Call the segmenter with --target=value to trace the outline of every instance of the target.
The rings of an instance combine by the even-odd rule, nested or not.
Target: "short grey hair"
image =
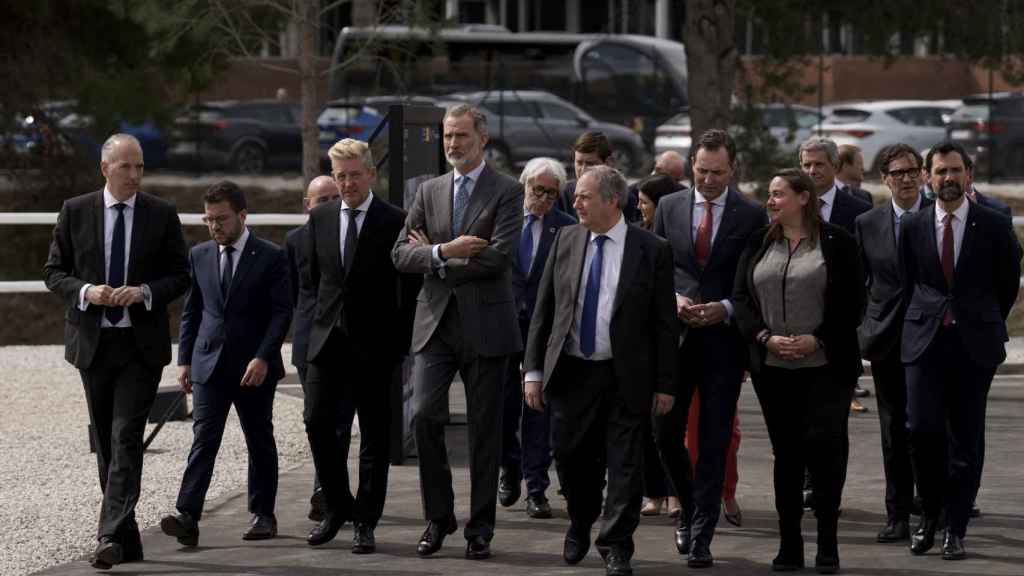
[[[567,179],[567,173],[561,162],[549,157],[537,157],[532,159],[527,163],[522,172],[519,179],[520,183],[525,186],[529,185],[529,182],[537,177],[545,175],[550,175],[556,179],[559,190],[563,188]]]
[[[118,145],[123,142],[132,142],[141,149],[141,144],[137,138],[129,134],[121,133],[115,133],[109,137],[103,144],[101,148],[101,161],[106,162],[111,161],[111,156],[115,148]]]
[[[467,115],[471,116],[474,128],[478,133],[484,135],[488,133],[487,124],[487,119],[486,115],[473,105],[466,103],[461,103],[450,107],[446,111],[443,120],[444,122],[449,118],[461,117]]]
[[[597,165],[586,170],[579,180],[586,178],[596,180],[598,187],[598,191],[604,201],[616,200],[620,209],[624,209],[627,206],[628,196],[627,192],[628,184],[626,179],[619,170],[606,165]]]
[[[802,164],[802,154],[805,152],[817,152],[824,151],[833,168],[839,168],[838,156],[839,156],[838,148],[834,141],[823,137],[813,136],[801,144],[798,151],[798,165]]]

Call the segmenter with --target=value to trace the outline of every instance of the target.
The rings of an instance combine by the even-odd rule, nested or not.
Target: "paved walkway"
[[[604,574],[601,561],[594,549],[579,567],[567,567],[561,560],[562,541],[567,522],[563,501],[550,491],[556,517],[550,520],[532,520],[525,516],[522,500],[510,509],[499,509],[493,559],[479,563],[464,560],[461,531],[448,538],[442,551],[428,560],[415,556],[415,544],[423,528],[417,470],[413,463],[392,468],[385,515],[377,531],[378,553],[359,557],[349,552],[351,533],[348,525],[333,543],[311,550],[303,540],[313,524],[305,518],[313,471],[311,462],[282,473],[278,503],[280,537],[267,543],[245,543],[239,538],[248,520],[245,495],[241,492],[211,504],[201,526],[200,547],[181,551],[174,540],[151,528],[144,532],[146,563],[117,566],[112,573],[177,575],[259,574],[264,575],[476,575],[491,572],[503,575]],[[851,458],[840,530],[840,551],[843,573],[900,576],[918,574],[967,574],[1024,575],[1024,452],[1024,376],[999,376],[993,386],[989,403],[986,467],[979,503],[984,516],[969,527],[967,543],[970,558],[962,562],[945,562],[934,552],[922,558],[912,557],[904,544],[880,545],[873,538],[883,522],[883,490],[878,425],[873,397],[868,399],[869,414],[851,416]],[[740,461],[739,499],[743,509],[743,527],[721,526],[712,547],[717,563],[711,574],[767,574],[777,546],[776,522],[771,495],[771,467],[769,442],[752,388],[747,384],[743,391],[740,410],[743,433]],[[666,517],[644,518],[636,535],[635,571],[639,575],[672,575],[689,571],[672,546],[672,525]],[[457,511],[461,526],[468,513],[468,474],[465,464],[465,426],[450,426],[449,439],[455,470]],[[96,573],[83,559],[39,573],[64,576]],[[815,547],[813,518],[804,522],[807,561],[812,564]]]

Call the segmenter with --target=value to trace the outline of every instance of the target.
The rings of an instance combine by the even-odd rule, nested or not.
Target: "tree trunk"
[[[316,40],[318,13],[318,0],[297,0],[301,15],[299,19],[301,40],[299,58],[301,100],[302,166],[303,177],[306,185],[320,173],[319,129],[317,123],[318,111],[316,55],[317,57]]]
[[[687,57],[689,112],[694,142],[709,128],[727,129],[730,124],[730,105],[734,88],[737,60],[737,52],[735,44],[735,24],[736,0],[688,0],[686,7],[686,17],[684,42]]]

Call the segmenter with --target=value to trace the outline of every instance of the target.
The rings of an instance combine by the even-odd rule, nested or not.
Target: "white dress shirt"
[[[891,200],[892,206],[894,213],[894,234],[897,241],[899,239],[901,223],[904,216],[917,212],[921,207],[923,195],[919,194],[913,206],[909,209],[904,209],[897,204],[895,200]]]
[[[345,211],[351,207],[342,198],[341,207],[339,212],[340,224],[340,251],[341,261],[345,262],[345,239],[347,234],[349,218],[348,213]],[[371,189],[366,199],[358,206],[354,208],[357,212],[356,219],[356,231],[357,239],[361,231],[366,214],[374,196]]]
[[[837,188],[834,182],[833,187],[827,192],[819,197],[820,209],[820,215],[823,222],[830,222],[830,218],[837,192]]]
[[[953,217],[951,225],[954,233],[954,269],[960,254],[970,202],[965,197],[960,206],[952,212]],[[944,227],[944,219],[947,213],[941,206],[939,202],[935,202],[935,221],[934,223],[937,243],[938,255],[941,263]]]
[[[537,253],[542,232],[543,232],[543,222],[544,216],[539,216],[535,220],[531,225],[530,235],[531,233],[532,249],[530,263],[530,267],[527,272],[528,273],[532,271],[533,264],[536,260]],[[524,210],[524,230],[529,220],[529,218],[532,213],[528,210]]]
[[[250,234],[248,228],[244,227],[242,233],[236,241],[231,246],[235,249],[232,258],[232,279],[233,279],[246,244]],[[219,249],[219,262],[220,278],[223,279],[226,262],[225,253],[226,246],[220,244]]]
[[[457,168],[453,168],[454,175],[453,186],[451,191],[452,197],[452,206],[454,212],[455,200],[456,194],[462,184],[463,179],[468,178],[470,180],[467,184],[467,192],[470,198],[471,198],[486,163],[481,161],[479,165],[465,175],[461,174]],[[440,244],[436,244],[432,246],[432,260],[435,267],[439,269],[439,274],[443,279],[444,273],[445,262],[440,256]]]
[[[595,352],[587,359],[594,361],[612,359],[612,353],[609,329],[622,263],[627,227],[624,217],[620,215],[618,222],[605,234],[608,238],[603,245],[602,265],[595,335]],[[574,319],[565,344],[565,350],[568,354],[581,358],[585,358],[580,350],[579,333],[589,277],[589,272],[596,250],[596,236],[592,231],[588,237],[584,266],[577,296]]]

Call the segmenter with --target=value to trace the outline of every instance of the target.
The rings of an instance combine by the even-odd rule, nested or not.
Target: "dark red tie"
[[[704,212],[702,220],[697,230],[695,246],[696,256],[697,262],[700,267],[705,267],[710,253],[713,230],[713,220],[712,203],[706,200],[704,203]]]
[[[943,271],[947,284],[948,289],[952,292],[954,277],[954,261],[955,257],[954,246],[954,234],[952,226],[953,214],[946,214],[943,220],[944,224],[942,244],[941,261]],[[954,322],[951,303],[947,308],[943,320],[943,326],[949,326]]]

